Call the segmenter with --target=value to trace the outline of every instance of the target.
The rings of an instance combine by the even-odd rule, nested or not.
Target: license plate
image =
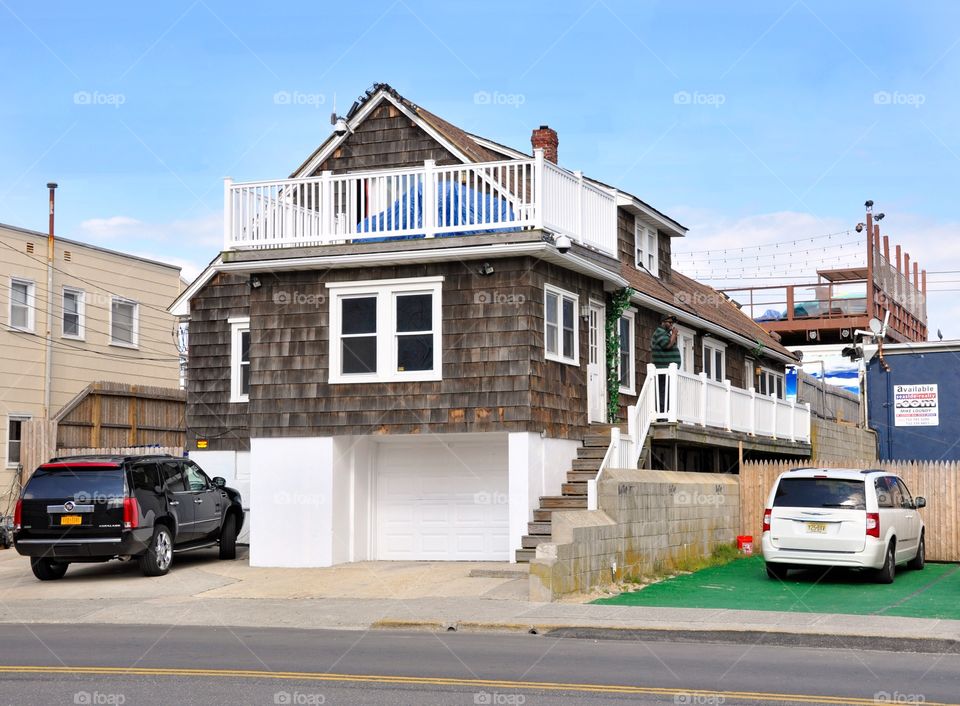
[[[77,515],[63,515],[60,519],[60,525],[69,525],[74,526],[82,524],[82,520],[81,516]]]
[[[826,533],[827,526],[826,523],[816,522],[807,522],[806,524],[808,533],[814,533],[821,534]]]

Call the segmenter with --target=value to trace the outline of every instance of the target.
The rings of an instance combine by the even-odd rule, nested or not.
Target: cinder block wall
[[[849,423],[842,423],[811,417],[811,429],[812,459],[858,459],[870,461],[878,459],[877,452],[876,433],[870,429],[863,429]]]
[[[554,514],[552,543],[540,545],[530,568],[530,599],[536,601],[551,601],[567,594],[587,591],[631,576],[638,577],[668,570],[681,559],[709,555],[718,544],[734,542],[739,528],[739,484],[736,476],[699,473],[635,470],[608,470],[598,488],[598,511],[565,511]]]

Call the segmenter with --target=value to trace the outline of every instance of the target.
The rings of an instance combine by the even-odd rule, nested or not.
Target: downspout
[[[49,191],[49,220],[47,246],[47,276],[46,309],[45,363],[44,386],[44,407],[43,418],[48,421],[51,417],[51,403],[53,342],[52,338],[53,320],[53,270],[55,237],[54,233],[55,217],[55,190],[58,185],[52,182],[47,184]]]

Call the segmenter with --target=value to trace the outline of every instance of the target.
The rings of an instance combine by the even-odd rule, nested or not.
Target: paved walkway
[[[960,621],[892,617],[770,612],[723,609],[666,608],[558,603],[533,603],[526,600],[526,580],[515,573],[525,568],[507,564],[370,562],[323,569],[263,569],[250,567],[244,557],[234,562],[219,562],[213,551],[177,556],[174,570],[165,577],[144,579],[135,564],[111,563],[71,567],[63,581],[36,582],[25,559],[9,550],[0,552],[0,623],[63,623],[178,624],[247,627],[445,629],[529,631],[582,630],[617,631],[624,636],[633,636],[629,631],[689,632],[709,640],[718,635],[766,633],[782,636],[829,636],[851,646],[869,644],[852,638],[910,638],[947,646],[960,639]]]

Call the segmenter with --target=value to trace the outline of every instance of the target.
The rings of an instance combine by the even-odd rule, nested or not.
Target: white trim
[[[20,462],[11,462],[10,455],[10,444],[11,440],[9,437],[10,421],[29,421],[33,418],[31,414],[25,413],[11,413],[7,415],[7,421],[4,432],[5,445],[4,454],[4,464],[6,468],[17,468]],[[22,427],[21,430],[21,438],[20,443],[22,444]]]
[[[36,321],[35,315],[36,309],[36,284],[34,280],[14,276],[10,276],[9,280],[8,295],[8,322],[9,328],[15,331],[29,333],[35,333]],[[16,326],[13,322],[13,288],[15,284],[26,285],[27,289],[26,294],[27,300],[26,304],[27,312],[27,327]]]
[[[770,382],[771,377],[773,390],[769,389],[770,385],[764,384],[767,389],[762,392],[758,381],[757,393],[768,396],[772,393],[777,393],[777,381],[780,383],[779,389],[784,395],[776,394],[778,399],[785,399],[785,377],[784,373],[760,364],[761,371],[760,378],[765,379],[765,383]]]
[[[751,390],[755,388],[757,380],[756,369],[758,366],[756,359],[747,355],[745,358],[745,365],[744,370],[745,374],[743,389]]]
[[[638,393],[636,393],[636,313],[634,309],[628,308],[621,314],[621,319],[627,319],[629,323],[629,366],[630,368],[629,375],[630,386],[624,386],[621,381],[619,389],[619,393],[634,396]],[[618,354],[617,360],[618,370],[618,378],[622,379],[621,371],[620,367],[621,363],[621,355]],[[618,320],[618,342],[620,339],[620,323]]]
[[[328,384],[436,381],[442,380],[442,276],[429,277],[326,283],[329,293],[329,361]],[[433,335],[433,366],[431,370],[415,371],[397,371],[398,337],[396,318],[396,297],[405,294],[431,294],[432,320],[432,330],[420,333]],[[369,335],[376,337],[377,349],[376,373],[342,373],[341,345],[342,339],[341,300],[368,296],[376,299],[376,330]]]
[[[108,331],[109,339],[109,345],[119,347],[135,349],[139,348],[139,302],[121,296],[113,295],[111,298],[109,310],[109,327]],[[132,320],[132,330],[131,332],[132,344],[124,341],[119,341],[114,338],[113,321],[113,308],[115,303],[132,305],[133,309]]]
[[[61,337],[68,339],[81,341],[85,339],[85,303],[86,299],[84,290],[73,286],[63,285],[61,293],[61,313],[60,317],[61,327]],[[65,317],[67,312],[64,303],[64,296],[69,293],[77,295],[77,302],[78,330],[77,334],[67,334],[65,331]]]
[[[579,340],[579,322],[580,318],[579,303],[579,295],[550,284],[544,284],[544,355],[546,360],[572,365],[579,367],[580,363]],[[564,299],[572,299],[573,317],[573,350],[571,356],[564,356],[562,351],[563,337],[563,325],[562,316]],[[557,352],[553,353],[548,351],[547,330],[547,293],[557,295],[557,317],[556,324],[557,330]]]
[[[708,378],[716,382],[723,382],[726,378],[726,349],[728,344],[714,337],[702,337],[702,371],[706,373],[709,359],[711,371],[708,374]],[[721,365],[718,377],[716,370],[712,370],[716,352],[719,352],[721,357]]]
[[[637,211],[645,217],[669,230],[677,233],[682,238],[689,230],[677,222],[664,215],[657,212],[634,196],[618,189],[617,192],[617,206],[623,208],[631,212]]]
[[[230,380],[231,386],[230,403],[241,403],[249,401],[249,390],[244,394],[241,388],[242,378],[241,372],[242,358],[242,333],[250,333],[250,317],[231,317],[228,321],[231,329],[230,362]],[[250,366],[250,360],[246,364]]]
[[[694,329],[677,324],[674,325],[678,333],[677,340],[677,344],[681,354],[681,364],[680,369],[689,373],[695,373],[695,354],[696,332]],[[685,339],[689,339],[689,350],[687,350],[685,343]]]

